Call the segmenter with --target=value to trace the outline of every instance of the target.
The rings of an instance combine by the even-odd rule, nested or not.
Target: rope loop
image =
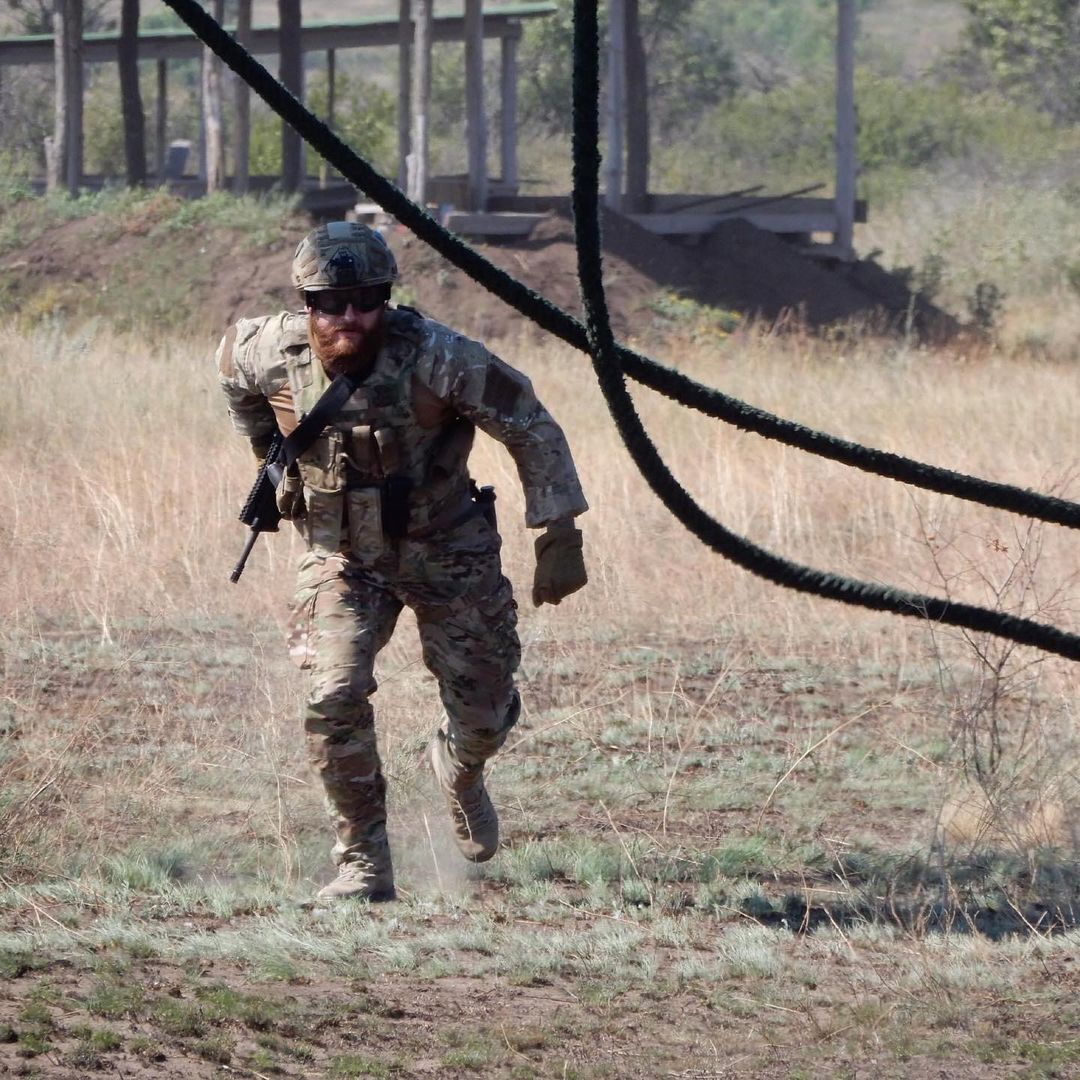
[[[598,37],[595,0],[575,0],[574,135],[574,202],[585,325],[494,264],[442,226],[336,136],[218,24],[196,0],[164,0],[183,22],[329,164],[418,237],[467,275],[549,333],[592,357],[594,369],[621,438],[644,477],[667,508],[700,540],[741,567],[785,587],[873,609],[923,617],[969,629],[989,632],[1080,661],[1080,637],[1050,626],[981,608],[873,585],[791,563],[734,534],[704,512],[675,480],[642,426],[625,386],[626,375],[679,403],[737,427],[857,468],[929,490],[1070,527],[1080,527],[1080,504],[948,470],[838,438],[776,416],[709,387],[615,342],[608,317],[601,273],[598,203]]]

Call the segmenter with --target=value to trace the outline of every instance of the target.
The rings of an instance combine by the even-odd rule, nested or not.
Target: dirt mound
[[[150,212],[118,223],[91,217],[57,223],[24,249],[0,256],[0,296],[7,307],[33,314],[99,314],[134,323],[149,321],[163,328],[206,329],[211,337],[236,319],[296,305],[287,275],[293,248],[310,225],[300,217],[282,221],[279,233],[255,246],[236,228],[161,231],[158,218]],[[916,328],[940,338],[958,329],[954,320],[927,305],[913,301],[905,285],[872,262],[831,266],[809,258],[779,238],[738,219],[724,222],[695,246],[683,246],[650,233],[624,217],[606,212],[603,223],[605,281],[614,329],[620,338],[648,336],[657,327],[657,297],[665,292],[769,322],[796,322],[815,328],[858,318],[886,329],[914,320]],[[400,298],[472,335],[491,338],[513,335],[526,328],[525,319],[398,225],[389,234],[401,267]],[[555,213],[540,222],[527,242],[477,244],[483,255],[567,311],[580,314],[573,226],[568,217]]]
[[[696,246],[686,246],[655,235],[622,215],[606,212],[603,221],[604,273],[608,304],[616,334],[622,337],[645,334],[656,321],[656,299],[665,290],[706,305],[774,323],[797,322],[815,329],[858,318],[883,329],[897,329],[910,320],[916,330],[934,338],[946,337],[960,329],[952,317],[911,295],[905,284],[871,261],[845,265],[811,259],[777,236],[736,218],[722,223]],[[400,258],[403,280],[420,308],[443,319],[474,320],[473,331],[493,336],[511,332],[520,317],[401,229],[392,239]],[[565,216],[554,212],[538,224],[527,241],[477,246],[489,259],[570,313],[580,315],[573,223]]]

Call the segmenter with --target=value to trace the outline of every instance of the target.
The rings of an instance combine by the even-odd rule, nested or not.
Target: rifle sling
[[[343,373],[336,376],[312,408],[290,435],[283,440],[276,462],[284,461],[286,467],[291,467],[302,453],[306,451],[359,387],[360,380]]]

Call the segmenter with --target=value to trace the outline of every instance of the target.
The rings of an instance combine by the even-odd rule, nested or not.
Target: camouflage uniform
[[[312,760],[321,775],[337,827],[336,862],[384,859],[389,880],[384,783],[376,742],[371,696],[375,691],[374,658],[390,637],[404,604],[416,613],[425,664],[436,677],[446,715],[441,735],[459,763],[478,767],[501,747],[520,710],[513,679],[520,655],[512,588],[500,570],[500,535],[472,503],[467,465],[473,424],[505,445],[515,460],[525,495],[527,525],[535,529],[582,513],[587,507],[563,433],[535,396],[529,380],[479,344],[400,306],[385,311],[383,343],[371,372],[319,438],[298,460],[307,512],[297,523],[309,548],[300,563],[292,645],[294,658],[312,674],[304,717]],[[240,321],[217,350],[220,379],[236,430],[256,441],[275,431],[275,420],[286,435],[311,409],[330,382],[308,344],[307,313]],[[385,536],[381,516],[387,475],[408,478],[408,520],[406,536],[396,541]]]

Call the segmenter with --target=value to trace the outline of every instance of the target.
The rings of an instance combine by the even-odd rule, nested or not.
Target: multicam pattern
[[[436,678],[447,719],[450,746],[461,765],[482,765],[502,744],[516,710],[513,677],[520,658],[514,602],[509,582],[501,575],[498,536],[479,515],[431,543],[403,541],[397,565],[387,571],[370,570],[344,554],[322,558],[311,552],[301,563],[299,588],[290,626],[290,655],[311,674],[304,718],[311,760],[321,775],[337,828],[336,858],[341,861],[386,843],[385,787],[376,742],[371,696],[377,688],[373,670],[376,653],[388,642],[403,605],[415,610],[425,664]]]
[[[291,271],[293,285],[298,289],[307,291],[392,283],[399,275],[395,259],[387,243],[379,233],[365,225],[349,222],[331,222],[314,229],[299,244],[294,255]]]
[[[529,380],[478,344],[404,308],[387,311],[386,340],[370,376],[299,462],[308,514],[301,526],[309,549],[301,564],[290,638],[291,656],[311,674],[304,719],[311,757],[322,778],[337,831],[336,861],[370,863],[382,882],[389,873],[384,782],[374,728],[374,657],[389,640],[403,605],[416,613],[425,664],[436,678],[446,715],[448,757],[455,767],[474,773],[503,743],[519,709],[512,678],[520,660],[515,601],[500,565],[498,532],[479,514],[432,532],[426,530],[467,497],[470,439],[444,438],[461,417],[503,443],[514,458],[526,496],[526,524],[537,528],[587,509],[563,432],[536,398]],[[272,431],[283,399],[290,399],[296,419],[310,411],[329,381],[308,347],[306,315],[287,314],[241,322],[226,335],[216,360],[236,430],[253,439]],[[403,540],[389,540],[380,528],[380,480],[387,471],[410,478],[409,533]]]

